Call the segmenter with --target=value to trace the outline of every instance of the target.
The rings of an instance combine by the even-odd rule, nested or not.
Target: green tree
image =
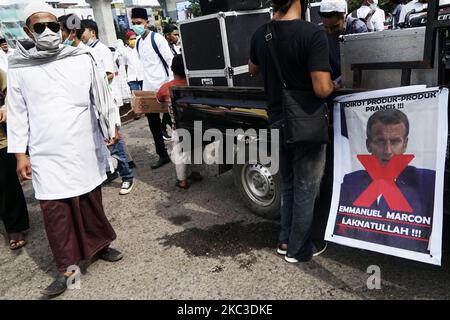
[[[202,15],[200,5],[200,0],[189,0],[191,4],[191,6],[193,17],[198,17]]]
[[[348,12],[352,12],[353,11],[359,7],[361,6],[362,1],[360,0],[347,0],[348,4]]]

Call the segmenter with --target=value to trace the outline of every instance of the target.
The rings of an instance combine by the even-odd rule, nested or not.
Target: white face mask
[[[374,3],[370,3],[370,9],[372,10],[376,10],[378,7],[377,3],[379,2],[377,1],[372,2]]]
[[[33,32],[33,35],[35,39],[36,47],[41,50],[46,51],[54,50],[58,48],[61,43],[62,38],[61,33],[60,31],[55,33],[48,28],[46,28],[43,33],[39,34]]]
[[[94,44],[94,41],[91,37],[86,43],[86,45],[90,47]]]

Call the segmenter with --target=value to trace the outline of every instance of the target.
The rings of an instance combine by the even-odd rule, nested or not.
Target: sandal
[[[22,239],[18,240],[10,240],[9,245],[10,250],[17,250],[23,247],[27,244],[26,240]]]
[[[182,189],[189,189],[189,185],[187,180],[177,180],[176,186]]]

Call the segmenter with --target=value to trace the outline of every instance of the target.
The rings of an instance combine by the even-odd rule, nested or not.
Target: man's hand
[[[29,160],[25,154],[16,154],[17,164],[17,172],[19,179],[23,181],[26,180],[30,180],[32,179],[31,172],[31,165]]]
[[[0,123],[5,123],[6,121],[6,119],[7,115],[5,110],[1,110],[0,113]]]
[[[339,89],[343,88],[342,83],[340,82],[333,82],[334,91],[335,91]]]
[[[333,84],[334,90],[335,91],[339,89],[343,88],[342,80],[342,76],[339,76],[337,79],[333,80]]]
[[[109,147],[114,145],[117,144],[120,138],[119,131],[118,127],[116,125],[115,131],[115,135],[114,137],[110,139],[106,139],[105,141],[107,146]]]

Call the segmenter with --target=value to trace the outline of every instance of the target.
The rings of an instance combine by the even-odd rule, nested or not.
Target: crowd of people
[[[97,23],[91,19],[81,20],[73,14],[57,17],[52,7],[42,1],[34,1],[24,9],[25,32],[35,44],[29,48],[18,42],[16,50],[9,49],[5,38],[0,40],[1,52],[8,59],[0,66],[1,112],[0,148],[1,214],[9,237],[11,250],[19,249],[27,244],[25,235],[29,227],[27,208],[20,181],[31,180],[43,214],[46,233],[59,275],[42,293],[51,297],[66,291],[68,278],[75,272],[69,268],[84,261],[89,262],[95,257],[111,262],[122,260],[123,254],[110,246],[117,236],[105,214],[102,202],[101,185],[114,179],[117,172],[122,179],[120,195],[130,194],[134,186],[133,162],[121,130],[120,108],[125,96],[121,80],[125,80],[129,92],[140,90],[155,91],[161,104],[170,102],[170,86],[187,85],[177,26],[167,25],[163,36],[150,30],[146,8],[132,9],[132,29],[126,35],[126,46],[120,40],[113,50],[100,41]],[[155,169],[171,162],[163,139],[170,139],[167,127],[173,124],[169,114],[146,114],[160,160],[150,166]],[[177,165],[178,187],[188,189],[187,167]],[[197,172],[191,177],[200,180],[202,176]]]
[[[157,92],[157,101],[170,107],[170,87],[187,85],[178,29],[175,25],[166,25],[163,35],[151,30],[146,8],[132,8],[131,30],[126,33],[125,42],[119,40],[114,52],[99,39],[99,30],[95,20],[79,20],[74,14],[57,17],[52,7],[41,1],[34,1],[24,9],[25,32],[35,45],[28,47],[18,42],[15,50],[9,48],[6,39],[0,39],[0,208],[12,251],[27,245],[25,233],[29,228],[28,213],[20,181],[31,180],[43,214],[46,233],[59,275],[42,293],[49,296],[59,295],[67,289],[67,281],[74,273],[70,267],[97,257],[109,262],[121,260],[124,254],[110,246],[117,236],[105,214],[102,201],[101,185],[120,175],[122,180],[120,195],[128,195],[134,187],[134,163],[126,145],[126,139],[121,129],[120,109],[128,93],[140,90]],[[271,23],[278,43],[287,45],[281,49],[280,63],[287,87],[311,93],[322,99],[329,99],[340,85],[340,57],[338,39],[340,35],[383,30],[385,13],[376,6],[376,0],[363,0],[361,8],[349,13],[346,0],[323,0],[320,8],[321,26],[301,20],[301,0],[273,0],[275,15]],[[277,251],[289,262],[308,261],[325,250],[323,245],[313,245],[312,228],[316,199],[330,191],[320,189],[324,170],[329,170],[330,153],[324,143],[287,147],[281,135],[280,163],[282,186],[281,229]],[[262,26],[252,37],[249,67],[251,74],[263,73],[268,104],[268,118],[271,127],[281,129],[283,125],[282,85],[268,51],[266,26]],[[159,159],[150,168],[157,169],[172,161],[164,141],[173,138],[175,155],[183,157],[170,112],[162,114],[152,113],[146,115]],[[189,181],[203,180],[198,167],[176,163],[177,187],[189,189]],[[408,12],[424,5],[424,1],[414,0],[405,5],[400,1],[391,0],[396,5],[392,15],[401,24]],[[167,127],[172,128],[170,137]]]

